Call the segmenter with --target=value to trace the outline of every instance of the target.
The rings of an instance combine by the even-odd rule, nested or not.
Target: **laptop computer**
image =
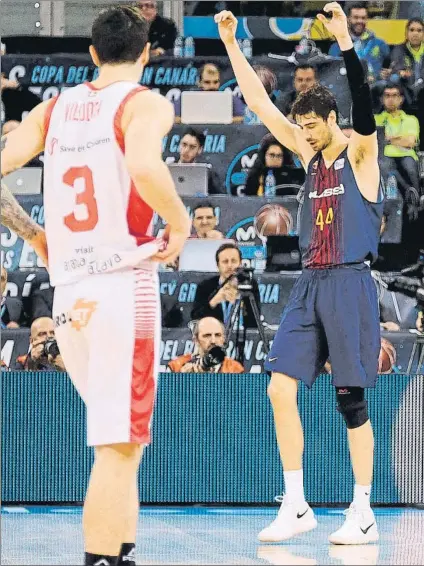
[[[174,163],[169,165],[170,172],[175,184],[177,192],[181,196],[204,196],[208,195],[208,170],[210,166],[204,163],[182,164]]]
[[[181,123],[186,124],[231,124],[233,119],[233,96],[231,91],[183,91],[181,95]]]
[[[31,194],[40,194],[42,186],[42,168],[34,167],[24,167],[13,172],[3,178],[5,183],[12,193],[16,195]]]
[[[191,238],[186,241],[186,242],[182,251],[179,257],[179,271],[195,271],[217,273],[218,271],[215,255],[219,247],[225,243],[234,243],[233,240],[226,240],[222,239],[218,240],[214,240]]]

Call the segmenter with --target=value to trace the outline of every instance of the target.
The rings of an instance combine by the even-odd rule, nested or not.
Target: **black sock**
[[[135,543],[123,543],[121,547],[120,553],[117,562],[117,566],[136,566],[135,557]]]
[[[117,557],[115,556],[102,555],[94,554],[86,552],[85,555],[85,566],[116,566],[117,562]]]

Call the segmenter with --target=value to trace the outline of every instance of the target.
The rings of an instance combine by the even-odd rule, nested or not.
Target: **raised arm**
[[[1,139],[1,173],[2,177],[25,165],[31,159],[43,151],[45,138],[44,125],[45,112],[50,101],[37,105],[17,128]],[[15,199],[3,180],[1,186],[1,223],[26,241],[32,246],[43,262],[47,267],[47,245],[44,230],[35,222],[31,219]]]
[[[145,202],[166,221],[170,228],[170,237],[167,250],[154,258],[161,261],[171,261],[178,256],[191,230],[191,221],[185,206],[178,194],[168,168],[162,158],[162,144],[164,136],[168,134],[173,124],[174,113],[172,104],[160,95],[149,91],[144,91],[134,97],[128,104],[128,110],[124,111],[122,126],[125,142],[125,158],[128,170],[138,192]]]
[[[348,29],[347,19],[340,5],[335,1],[324,6],[324,11],[332,14],[331,20],[319,13],[317,17],[336,38],[344,59],[352,101],[352,124],[353,130],[348,148],[348,155],[356,176],[359,188],[364,197],[373,202],[377,201],[379,197],[379,183],[380,175],[378,161],[378,147],[375,118],[373,114],[371,93],[363,67],[354,49]]]
[[[218,25],[220,37],[225,46],[240,89],[249,108],[258,115],[261,120],[279,141],[290,150],[297,154],[305,167],[314,154],[308,143],[303,139],[299,128],[288,120],[276,107],[271,101],[261,81],[242,53],[236,40],[237,19],[230,11],[223,11],[215,16],[215,21]]]

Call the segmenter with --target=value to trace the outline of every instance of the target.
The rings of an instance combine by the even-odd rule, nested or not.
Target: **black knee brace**
[[[336,394],[338,405],[337,410],[342,414],[348,429],[358,428],[367,422],[369,418],[367,408],[367,402],[364,396],[364,389],[359,387],[348,387],[346,388],[336,388]]]

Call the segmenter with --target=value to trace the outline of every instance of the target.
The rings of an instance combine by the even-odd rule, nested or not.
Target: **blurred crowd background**
[[[335,92],[340,109],[340,124],[348,137],[351,133],[349,89],[339,48],[314,17],[326,2],[314,1],[257,2],[169,1],[143,0],[131,3],[150,21],[151,60],[139,82],[162,93],[175,105],[175,125],[163,143],[164,158],[169,165],[177,187],[193,218],[193,234],[179,260],[160,269],[164,332],[161,351],[161,368],[176,371],[261,371],[266,349],[263,341],[270,341],[300,268],[297,231],[299,200],[304,174],[298,159],[273,138],[244,102],[219,38],[212,15],[227,8],[239,18],[238,40],[243,53],[250,60],[275,105],[289,117],[296,94],[320,82]],[[424,178],[424,110],[424,1],[423,0],[343,2],[355,48],[365,67],[372,90],[380,150],[380,167],[387,193],[378,262],[373,266],[380,299],[382,339],[381,372],[415,370],[420,364],[416,340],[423,331],[423,319],[415,296],[388,290],[387,283],[424,257]],[[15,129],[36,104],[97,75],[88,55],[90,25],[100,8],[113,2],[60,0],[50,1],[2,0],[1,34],[2,38],[1,111],[2,136]],[[2,230],[2,364],[3,368],[65,369],[54,339],[55,323],[51,312],[54,289],[31,249],[6,229]],[[43,158],[41,154],[24,168],[10,175],[7,183],[35,221],[45,223],[42,201]],[[165,229],[160,219],[155,219],[155,234]],[[119,289],[115,304],[110,308],[119,308]]]

